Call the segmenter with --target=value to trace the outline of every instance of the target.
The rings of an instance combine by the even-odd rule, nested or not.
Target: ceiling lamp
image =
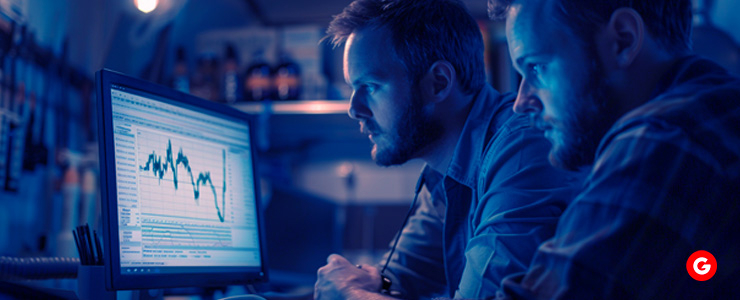
[[[159,1],[157,0],[134,0],[135,4],[139,10],[145,13],[148,13],[152,11],[156,8]]]

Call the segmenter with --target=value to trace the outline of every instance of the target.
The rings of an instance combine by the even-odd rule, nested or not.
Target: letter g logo
[[[705,281],[713,277],[716,272],[717,268],[717,264],[716,260],[712,254],[704,250],[700,250],[695,252],[691,255],[687,261],[686,266],[688,272],[690,276],[694,279],[698,281]]]
[[[707,259],[704,257],[700,257],[694,260],[693,266],[694,272],[695,272],[700,275],[704,275],[708,273],[711,269],[711,265],[709,264],[705,264],[700,270],[697,265],[701,262],[706,263]]]

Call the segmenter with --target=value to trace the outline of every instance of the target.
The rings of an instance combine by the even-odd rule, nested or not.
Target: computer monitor
[[[178,287],[222,286],[263,282],[267,281],[267,272],[262,210],[260,206],[250,116],[231,107],[208,101],[159,85],[107,70],[96,72],[96,85],[99,102],[98,114],[102,212],[105,257],[106,287],[111,290]]]

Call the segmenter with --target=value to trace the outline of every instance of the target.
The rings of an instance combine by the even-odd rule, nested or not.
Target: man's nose
[[[354,91],[350,99],[350,105],[348,111],[349,116],[354,119],[367,119],[371,117],[372,113],[368,107],[364,98],[362,95],[358,94],[357,91]]]
[[[534,88],[528,83],[526,79],[522,79],[515,103],[513,108],[516,113],[525,114],[536,114],[540,113],[543,109],[543,105],[541,101],[536,94]]]

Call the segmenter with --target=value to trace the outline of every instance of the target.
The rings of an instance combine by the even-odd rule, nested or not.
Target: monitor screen
[[[110,290],[194,286],[219,286],[267,281],[261,211],[255,179],[254,157],[249,116],[230,107],[200,99],[165,87],[103,69],[96,76],[100,106],[99,121],[104,236],[106,251],[106,285]]]

